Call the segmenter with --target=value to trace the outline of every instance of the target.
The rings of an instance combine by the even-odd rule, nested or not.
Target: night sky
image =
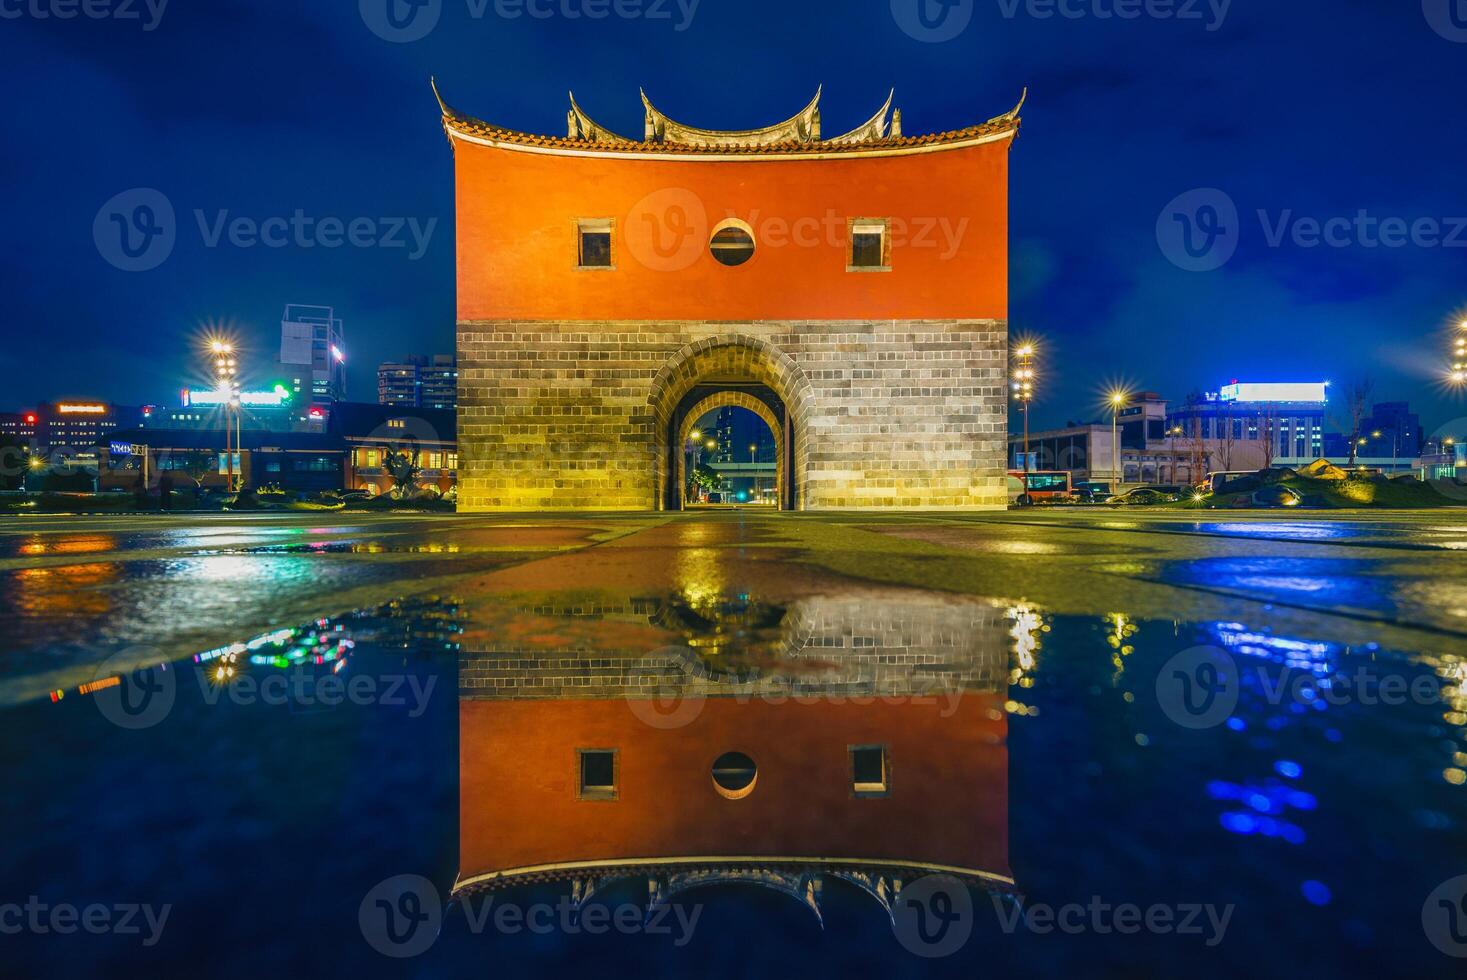
[[[866,119],[894,86],[908,134],[962,127],[1008,110],[1028,86],[1024,128],[1012,154],[1011,327],[1040,336],[1046,352],[1036,425],[1098,415],[1096,391],[1115,379],[1177,397],[1231,380],[1375,379],[1377,399],[1411,399],[1430,428],[1467,413],[1440,385],[1448,325],[1467,305],[1467,125],[1467,0],[1034,0],[957,0],[944,21],[934,0],[925,27],[912,0],[601,0],[607,19],[566,16],[596,9],[598,0],[533,0],[545,17],[502,17],[526,0],[415,0],[442,7],[436,28],[419,41],[387,42],[386,0],[171,0],[157,19],[143,0],[86,0],[121,17],[57,19],[76,0],[0,0],[5,232],[0,233],[6,410],[64,396],[96,396],[127,404],[168,400],[199,375],[194,340],[203,324],[233,324],[260,376],[277,350],[279,317],[286,302],[334,305],[345,321],[352,397],[371,401],[377,361],[412,352],[450,351],[453,341],[452,161],[427,79],[434,74],[454,106],[511,128],[564,135],[567,88],[599,123],[640,136],[639,85],[673,118],[712,128],[748,128],[788,117],[824,83],[823,129],[833,135]],[[299,208],[310,220],[367,218],[379,236],[402,218],[432,229],[422,256],[407,228],[397,248],[208,245],[198,219],[292,217]],[[156,188],[176,213],[176,244],[150,271],[121,271],[104,258],[93,229],[104,202],[134,188]],[[1162,251],[1157,227],[1180,228],[1169,202],[1197,188],[1218,188],[1240,213],[1209,240],[1237,251],[1220,269],[1187,272]],[[1369,221],[1310,248],[1307,219],[1355,218],[1364,209]],[[1407,243],[1381,244],[1373,222],[1435,220]],[[1193,195],[1182,203],[1201,221],[1217,199]],[[1191,260],[1163,235],[1180,264],[1213,264],[1222,251]]]

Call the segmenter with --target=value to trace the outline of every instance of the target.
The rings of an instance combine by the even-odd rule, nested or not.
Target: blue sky
[[[1467,0],[1198,0],[946,0],[927,0],[925,28],[913,0],[666,0],[420,0],[438,21],[422,39],[395,43],[380,36],[388,0],[328,3],[218,0],[92,0],[111,16],[58,18],[66,0],[0,0],[0,74],[6,80],[0,177],[10,196],[0,272],[9,409],[58,396],[95,395],[126,403],[166,400],[195,375],[192,339],[202,323],[234,323],[264,371],[285,302],[333,304],[346,321],[354,396],[371,398],[375,363],[404,353],[449,350],[453,336],[452,162],[426,80],[433,74],[458,107],[519,130],[562,133],[568,88],[600,123],[639,134],[641,86],[675,119],[730,129],[786,118],[824,83],[823,124],[832,133],[864,120],[894,86],[908,133],[959,127],[1007,110],[1028,86],[1025,126],[1012,155],[1012,329],[1041,337],[1046,354],[1037,425],[1096,415],[1096,391],[1115,379],[1177,397],[1231,380],[1375,379],[1378,398],[1410,398],[1432,425],[1467,413],[1438,387],[1450,318],[1467,308],[1467,222],[1461,94],[1467,90]],[[135,188],[158,189],[175,212],[175,243],[157,267],[134,273],[110,265],[93,234],[99,208]],[[1176,227],[1169,203],[1197,189],[1216,189],[1238,214],[1221,241],[1235,253],[1217,269],[1189,271],[1167,257],[1157,227]],[[309,221],[362,219],[362,240],[378,241],[401,220],[403,248],[209,243],[219,220],[289,218],[299,210]],[[1405,244],[1381,244],[1361,229],[1387,220],[1407,229]],[[1314,243],[1308,221],[1335,222],[1332,244]]]

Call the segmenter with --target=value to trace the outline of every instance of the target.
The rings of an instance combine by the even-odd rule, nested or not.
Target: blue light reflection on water
[[[1166,563],[1162,568],[1161,579],[1171,584],[1190,585],[1242,592],[1266,602],[1272,600],[1342,608],[1364,609],[1386,614],[1396,613],[1397,605],[1384,581],[1368,576],[1373,563],[1361,560],[1278,557],[1219,557]]]

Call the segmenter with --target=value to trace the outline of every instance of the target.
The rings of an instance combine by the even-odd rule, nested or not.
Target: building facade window
[[[756,247],[752,229],[749,225],[736,219],[726,219],[714,228],[710,241],[709,249],[714,259],[723,265],[731,267],[741,266],[752,258]]]
[[[891,271],[891,260],[890,221],[886,219],[852,218],[849,223],[849,247],[847,271]]]
[[[614,270],[614,219],[606,218],[578,219],[576,223],[577,245],[577,268],[584,270]]]
[[[887,796],[890,791],[888,753],[885,745],[857,745],[849,747],[853,796],[866,798]]]
[[[577,798],[582,800],[607,801],[618,799],[618,751],[614,749],[577,748]]]

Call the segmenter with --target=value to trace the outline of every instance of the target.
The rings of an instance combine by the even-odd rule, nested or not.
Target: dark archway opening
[[[664,506],[670,510],[680,510],[691,504],[764,505],[783,510],[795,508],[791,421],[782,399],[764,383],[709,382],[695,385],[682,398],[671,413],[664,436],[668,454]],[[709,486],[715,477],[718,486]]]

